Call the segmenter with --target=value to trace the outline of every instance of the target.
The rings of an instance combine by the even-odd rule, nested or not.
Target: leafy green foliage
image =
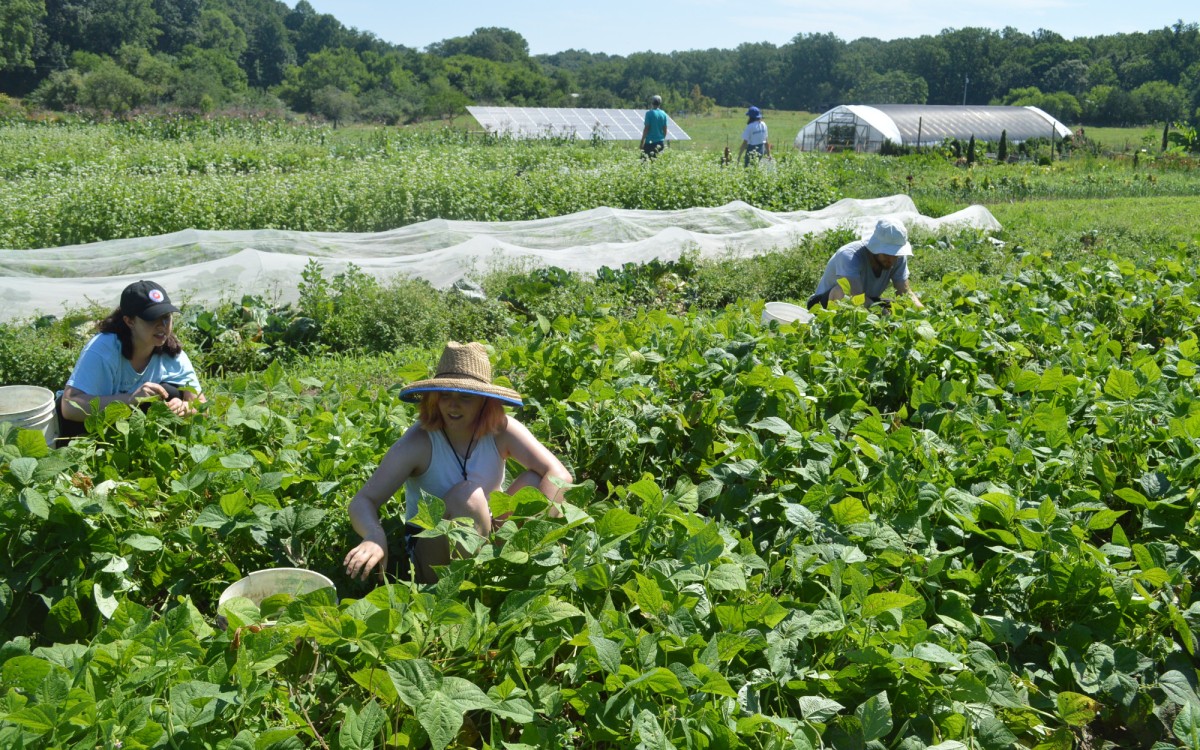
[[[1070,199],[1152,198],[1197,195],[1193,159],[1172,153],[1131,165],[1125,156],[1104,157],[1082,152],[1051,165],[975,163],[969,170],[958,169],[940,153],[925,152],[897,158],[857,154],[779,156],[773,171],[725,169],[708,152],[673,149],[649,169],[628,147],[571,143],[536,143],[469,137],[461,131],[442,129],[425,134],[384,129],[342,131],[263,120],[174,118],[140,118],[115,124],[7,125],[0,128],[0,209],[0,248],[32,248],[165,233],[195,227],[210,229],[258,229],[272,227],[314,231],[381,231],[433,218],[491,221],[545,218],[604,205],[623,208],[668,209],[721,205],[738,199],[766,209],[782,211],[820,208],[845,195],[875,197],[907,192],[927,215],[940,215],[975,202],[1002,208],[1014,202],[1041,198]]]
[[[225,379],[205,379],[211,402],[192,420],[115,405],[88,419],[93,436],[51,452],[38,433],[0,429],[0,745],[34,747],[555,746],[933,748],[1198,746],[1196,497],[1200,297],[1194,244],[1180,243],[1164,210],[1144,227],[1077,229],[1015,224],[1004,248],[971,231],[940,240],[915,236],[914,280],[930,310],[896,305],[890,316],[844,305],[804,327],[760,326],[760,299],[804,299],[843,233],[832,233],[763,258],[691,259],[602,269],[593,279],[551,268],[498,270],[483,279],[488,300],[309,267],[294,310],[254,297],[183,315],[178,328],[198,363]],[[344,505],[414,416],[390,387],[424,375],[445,338],[492,340],[496,366],[528,399],[523,417],[581,480],[558,518],[536,492],[493,498],[493,514],[514,513],[490,540],[480,540],[429,503],[417,518],[428,534],[471,542],[434,587],[346,580],[340,559],[353,540]],[[73,145],[81,162],[152,174],[158,155],[187,156],[162,170],[183,180],[301,170],[306,159],[386,160],[392,151],[452,161],[468,144],[446,133],[426,141],[334,139],[327,131],[234,123],[136,120],[105,132],[115,142]],[[931,156],[829,161],[837,189],[893,191],[910,169],[914,196],[949,206],[983,195],[1187,194],[1194,184],[1079,169],[948,172]],[[74,320],[0,329],[0,364],[21,379],[61,386],[83,336]],[[603,187],[621,158],[602,149],[506,145],[471,150],[473,160],[525,170],[515,179],[548,211],[563,206],[538,169],[584,166]],[[328,573],[342,595],[226,605],[227,631],[212,630],[218,593],[247,571],[286,564]],[[10,179],[87,172],[64,151],[39,163],[13,148]],[[438,206],[470,214],[506,187],[476,173],[483,203]],[[385,521],[400,556],[401,502],[391,503]],[[665,168],[653,199],[676,200]],[[115,149],[127,137],[149,151]]]
[[[1196,745],[1198,644],[1196,475],[1200,453],[1198,291],[1194,265],[1168,253],[1141,262],[1104,254],[1062,264],[1039,254],[1011,253],[995,280],[957,271],[925,285],[926,313],[897,304],[889,316],[845,304],[804,326],[761,326],[759,303],[735,303],[721,311],[659,309],[662,278],[690,283],[696,269],[686,265],[611,270],[595,282],[643,296],[645,309],[540,316],[495,342],[495,368],[527,396],[525,420],[562,456],[580,482],[556,517],[536,491],[492,498],[493,512],[513,517],[427,587],[397,581],[381,587],[345,580],[340,559],[354,538],[343,507],[414,414],[387,395],[289,375],[277,360],[263,373],[214,386],[206,413],[190,420],[115,406],[90,418],[95,435],[53,453],[29,434],[0,429],[0,525],[5,543],[0,592],[0,740],[29,747],[109,744],[292,747],[623,745],[761,747],[1068,747],[1084,736],[1096,746]],[[209,626],[219,590],[249,569],[297,564],[330,574],[342,599],[321,592],[291,601],[231,606],[226,632]],[[417,517],[429,534],[471,537],[434,503]],[[423,366],[395,373],[420,378]]]
[[[84,341],[82,334],[72,323],[78,322],[72,319],[65,321],[41,320],[30,324],[0,325],[0,384],[18,384],[37,385],[54,390],[62,387],[74,364]]]
[[[312,231],[382,231],[433,218],[493,221],[544,218],[602,206],[649,209],[677,209],[743,200],[771,211],[821,208],[839,197],[826,182],[820,160],[800,156],[784,160],[771,173],[726,169],[703,153],[680,151],[666,155],[650,168],[640,162],[637,151],[610,145],[519,143],[473,139],[454,132],[426,136],[380,129],[333,137],[328,129],[277,124],[233,125],[181,119],[149,119],[130,125],[6,125],[0,128],[0,173],[7,178],[0,189],[0,248],[31,248],[167,233],[188,228],[231,229],[272,227]]]
[[[329,281],[315,262],[311,262],[303,274],[299,309],[312,324],[308,337],[324,348],[333,351],[361,351],[375,353],[394,350],[403,346],[433,347],[446,339],[448,311],[441,294],[424,281],[398,278],[385,286],[353,265]]]

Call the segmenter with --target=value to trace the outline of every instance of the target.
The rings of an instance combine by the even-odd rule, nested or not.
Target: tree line
[[[800,33],[786,44],[746,43],[733,48],[614,55],[576,50],[533,56],[520,33],[505,28],[482,28],[417,50],[385,42],[369,32],[346,27],[332,15],[319,13],[305,0],[292,7],[278,0],[0,0],[0,93],[46,109],[121,114],[137,109],[270,111],[275,109],[320,115],[335,122],[357,120],[396,123],[454,115],[470,103],[523,106],[638,107],[657,92],[670,112],[702,113],[717,104],[820,112],[844,103],[983,104],[1037,105],[1067,123],[1122,125],[1200,120],[1200,27],[1182,21],[1158,30],[1069,39],[1046,29],[1027,34],[1010,27],[999,30],[972,27],[889,41],[867,38],[846,41],[830,33]]]

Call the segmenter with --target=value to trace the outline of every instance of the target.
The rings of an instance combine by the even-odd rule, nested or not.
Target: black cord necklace
[[[460,458],[458,453],[448,435],[446,435],[447,442],[451,448],[453,455],[461,470],[463,480],[465,481],[468,475],[467,466],[475,440],[475,436],[473,432],[464,457]]]

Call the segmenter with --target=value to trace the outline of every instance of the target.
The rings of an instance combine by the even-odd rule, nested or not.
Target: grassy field
[[[994,204],[988,208],[1004,226],[1014,231],[1038,231],[1048,236],[1077,241],[1099,248],[1119,240],[1146,246],[1200,245],[1200,214],[1195,210],[1196,199],[1188,197],[1157,197],[1153,198],[1136,198],[1041,200]]]
[[[742,108],[720,108],[710,115],[675,117],[677,124],[693,139],[680,145],[687,148],[722,151],[726,146],[735,154],[741,141],[740,135],[747,122]],[[805,112],[764,110],[764,120],[768,128],[773,149],[791,149],[794,139],[801,128],[818,115]]]
[[[672,208],[740,199],[767,207],[908,192],[926,215],[984,203],[1004,225],[999,241],[973,229],[937,239],[914,234],[913,283],[927,307],[898,302],[885,314],[846,303],[801,326],[762,326],[763,300],[803,300],[847,231],[805,238],[768,256],[645,262],[586,276],[541,267],[484,277],[479,301],[407,280],[308,276],[295,309],[250,296],[208,311],[186,307],[177,325],[210,399],[194,419],[115,403],[88,419],[92,435],[52,452],[39,432],[0,432],[0,748],[246,748],[492,747],[897,748],[904,750],[1200,748],[1199,639],[1200,370],[1197,185],[1190,160],[1079,155],[1065,163],[957,166],[944,156],[790,155],[770,171],[719,167],[712,157],[741,131],[740,111],[680,121],[696,141],[647,164],[626,145],[488,142],[369,129],[247,127],[228,132],[204,122],[187,134],[114,125],[0,130],[0,226],[12,237],[147,235],[174,223],[324,229],[394,226],[430,215],[488,220],[608,205]],[[425,376],[446,339],[490,341],[494,366],[527,400],[517,416],[569,467],[578,483],[555,516],[535,490],[491,498],[493,515],[513,514],[489,539],[446,519],[440,500],[425,497],[413,522],[464,547],[435,586],[348,580],[341,559],[357,539],[345,507],[416,413],[396,398],[394,385]],[[0,326],[0,382],[63,384],[88,328],[68,320]],[[221,591],[251,570],[287,565],[326,573],[338,591],[225,602],[221,630],[212,628]],[[393,562],[403,559],[404,502],[384,506]],[[767,112],[777,143],[786,143],[808,115]]]
[[[1156,152],[1160,150],[1162,137],[1162,126],[1113,127],[1083,127],[1084,133],[1089,140],[1099,143],[1103,149],[1110,151],[1121,153],[1131,152],[1143,148]],[[1072,127],[1077,133],[1081,128],[1076,125]]]
[[[727,146],[735,153],[740,141],[740,133],[745,124],[744,108],[717,107],[711,114],[672,116],[677,123],[692,139],[675,145],[679,148],[721,151]],[[1123,153],[1145,148],[1157,150],[1161,142],[1162,125],[1127,127],[1084,127],[1085,135],[1107,151]],[[790,149],[798,131],[817,117],[819,113],[764,109],[764,120],[771,131],[771,141],[775,149]],[[470,115],[464,114],[451,119],[419,123],[404,128],[424,132],[445,129],[466,132],[479,131],[478,123]],[[1078,132],[1079,124],[1069,126]]]
[[[673,143],[672,147],[687,150],[707,150],[721,152],[727,145],[735,154],[740,142],[740,134],[746,123],[743,108],[716,108],[711,114],[691,116],[673,116],[674,121],[689,135],[691,140]],[[771,134],[771,142],[775,148],[790,148],[799,130],[818,115],[812,113],[791,111],[764,110],[764,119]],[[448,129],[465,132],[479,132],[479,126],[472,116],[464,114],[449,120],[419,123],[405,128],[424,132]],[[630,148],[636,148],[637,143],[629,143]]]
[[[1148,153],[1114,158],[1082,148],[1053,163],[998,164],[986,159],[964,169],[939,150],[904,157],[795,154],[789,140],[811,115],[803,113],[766,112],[779,157],[774,170],[722,169],[718,158],[726,142],[734,150],[743,119],[739,110],[723,110],[714,115],[680,120],[694,140],[680,143],[646,172],[634,143],[538,141],[499,143],[470,135],[467,121],[414,128],[330,128],[291,124],[172,120],[47,127],[14,124],[0,129],[0,248],[34,248],[162,234],[183,229],[283,229],[361,232],[386,230],[433,218],[491,221],[542,218],[593,208],[669,209],[720,205],[738,199],[775,212],[820,208],[841,197],[867,198],[909,193],[923,213],[938,217],[972,204],[992,205],[1047,200],[1107,200],[1200,196],[1192,158]],[[1133,228],[1156,225],[1140,218]]]

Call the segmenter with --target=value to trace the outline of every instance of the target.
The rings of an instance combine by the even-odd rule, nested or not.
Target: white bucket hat
[[[907,238],[907,232],[904,225],[892,219],[885,218],[878,221],[871,236],[867,241],[867,246],[871,253],[895,256],[909,256],[913,254],[912,247]]]

